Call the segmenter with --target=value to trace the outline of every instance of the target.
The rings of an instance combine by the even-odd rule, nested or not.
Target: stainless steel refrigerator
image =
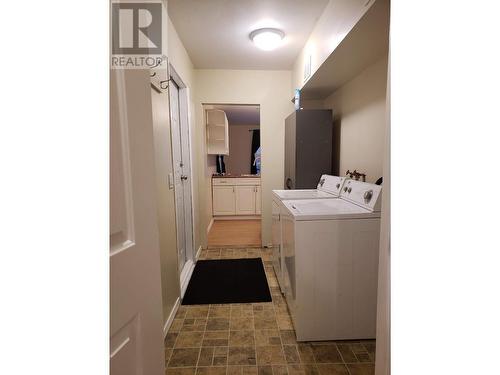
[[[331,110],[297,110],[285,119],[285,160],[284,183],[285,189],[295,189],[316,188],[321,174],[332,174],[333,170],[333,118]]]

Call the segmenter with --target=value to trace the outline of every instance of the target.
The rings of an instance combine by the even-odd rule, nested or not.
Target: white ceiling
[[[199,69],[252,69],[271,70],[290,69],[329,0],[168,0],[168,13],[195,67]],[[283,45],[273,51],[263,51],[258,49],[249,38],[250,31],[264,27],[274,27],[283,30],[286,34]]]
[[[215,105],[214,108],[222,110],[226,113],[229,125],[260,125],[260,109],[258,105]]]

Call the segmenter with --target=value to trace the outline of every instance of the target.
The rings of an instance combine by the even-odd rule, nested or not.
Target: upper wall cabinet
[[[301,89],[301,99],[324,99],[344,84],[349,81],[375,62],[388,55],[389,41],[390,7],[390,0],[376,0],[335,49],[318,68]]]
[[[228,121],[224,111],[216,109],[206,110],[206,124],[207,146],[207,154],[224,155],[229,155],[229,140]]]

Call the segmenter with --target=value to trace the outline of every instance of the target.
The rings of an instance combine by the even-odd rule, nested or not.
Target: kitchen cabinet
[[[212,185],[213,207],[213,216],[252,216],[261,214],[261,195],[260,178],[212,178]]]
[[[351,80],[379,60],[388,54],[389,45],[390,1],[386,0],[367,1],[361,0],[350,0],[330,3],[323,12],[320,29],[315,29],[316,39],[312,33],[310,40],[320,40],[311,59],[315,62],[312,68],[312,76],[303,84],[299,81],[295,81],[293,87],[301,87],[301,99],[319,99],[324,100],[340,87]],[[308,63],[311,54],[302,53],[302,67]],[[318,38],[318,35],[335,35],[339,37],[335,40],[327,38]],[[340,18],[344,18],[342,22],[334,22]]]
[[[235,192],[235,186],[214,186],[213,191],[213,215],[236,215],[236,204],[234,196]]]
[[[229,132],[227,116],[224,111],[215,109],[206,110],[206,126],[207,148],[207,154],[222,155],[229,155]]]
[[[248,186],[242,185],[244,186],[236,186],[235,189],[236,215],[252,215],[256,213],[256,186]]]

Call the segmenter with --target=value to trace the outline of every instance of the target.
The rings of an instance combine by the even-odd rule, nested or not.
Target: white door
[[[255,206],[256,204],[256,208],[255,213],[260,215],[261,213],[261,186],[256,186],[255,195],[256,199]]]
[[[235,186],[213,186],[213,215],[235,215]]]
[[[179,87],[175,81],[171,80],[169,87],[170,108],[172,139],[172,149],[176,210],[177,236],[179,271],[181,274],[187,262],[192,259],[193,249],[192,199],[191,192],[190,154],[189,131],[187,112],[187,98],[185,97],[186,91],[181,97]]]
[[[164,363],[160,261],[155,194],[155,185],[151,99],[148,70],[111,70],[110,92],[111,96],[110,111],[110,371],[111,375],[164,374]]]
[[[256,191],[256,186],[247,186],[241,185],[243,186],[236,186],[236,215],[255,215]]]

